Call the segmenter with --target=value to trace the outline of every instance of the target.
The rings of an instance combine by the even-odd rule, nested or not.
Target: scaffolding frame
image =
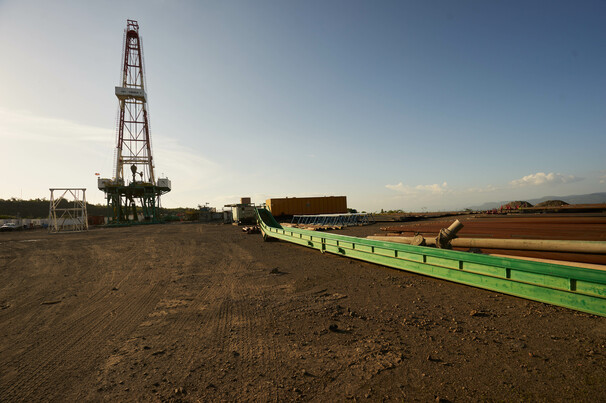
[[[49,233],[70,232],[79,232],[88,230],[88,220],[86,204],[86,195],[85,197],[86,188],[50,188],[49,226]],[[64,200],[68,202],[68,207],[60,207],[60,203]],[[55,198],[55,191],[62,192],[59,197]],[[66,197],[66,196],[74,198],[72,203]]]

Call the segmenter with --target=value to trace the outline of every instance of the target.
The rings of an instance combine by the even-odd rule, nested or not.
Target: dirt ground
[[[233,225],[173,224],[92,230],[86,233],[50,235],[41,231],[0,233],[0,401],[273,401],[296,400],[329,401],[359,400],[380,401],[606,401],[606,319],[582,313],[330,255],[284,242],[263,242],[260,235],[246,235]],[[379,232],[380,223],[373,226],[342,230],[344,234],[363,235]]]

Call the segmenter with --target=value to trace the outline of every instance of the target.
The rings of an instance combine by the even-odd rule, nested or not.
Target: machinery
[[[606,317],[606,271],[600,268],[573,267],[561,264],[523,260],[499,256],[494,256],[398,243],[390,241],[362,238],[282,226],[275,219],[269,210],[260,208],[256,210],[259,227],[264,239],[273,238],[316,249],[323,253],[330,253],[424,275],[537,301],[552,304]],[[443,238],[454,235],[461,225],[458,221],[441,234]],[[596,241],[591,243],[595,249],[604,252],[605,242]]]
[[[224,222],[226,223],[230,222],[236,224],[255,224],[257,219],[256,212],[256,207],[251,202],[251,197],[244,197],[240,199],[240,203],[233,204],[229,204],[224,206]],[[232,209],[226,216],[225,211],[225,207]]]
[[[115,157],[114,175],[112,179],[98,178],[98,188],[105,192],[108,208],[109,225],[144,222],[148,223],[159,222],[160,196],[172,190],[169,178],[155,178],[151,142],[142,46],[137,21],[128,20],[124,36],[122,79],[121,86],[115,88],[115,94],[119,101],[119,111]]]

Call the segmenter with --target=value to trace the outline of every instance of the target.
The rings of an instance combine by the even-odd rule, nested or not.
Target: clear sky
[[[144,48],[156,176],[169,176],[174,190],[163,198],[164,207],[192,206],[207,203],[218,208],[250,195],[257,204],[269,197],[347,195],[349,207],[370,211],[383,209],[434,210],[461,208],[489,201],[515,200],[606,191],[606,1],[354,1],[350,0],[262,1],[92,1],[0,0],[0,198],[49,198],[49,187],[87,187],[87,201],[102,204],[104,194],[96,188],[96,174],[112,177],[118,102],[113,92],[120,79],[123,33],[127,19],[138,20]]]

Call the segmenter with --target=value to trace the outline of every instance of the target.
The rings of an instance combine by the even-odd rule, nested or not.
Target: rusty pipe
[[[508,249],[542,251],[567,252],[577,253],[600,254],[606,254],[606,242],[602,241],[579,241],[557,240],[492,239],[488,238],[457,238],[450,241],[452,247],[473,248]],[[400,243],[411,244],[414,237],[378,236],[369,236],[370,239]],[[431,239],[425,239],[426,245],[430,246],[435,245],[435,240]]]
[[[451,241],[452,245],[457,247],[507,249],[546,251],[582,253],[597,254],[606,254],[606,242],[602,241],[586,241],[552,240],[536,240],[514,239],[500,239],[478,238],[459,238]]]
[[[451,241],[455,239],[457,233],[463,226],[459,220],[455,220],[448,228],[441,229],[438,235],[435,239],[435,244],[438,248],[445,249],[451,249]]]

